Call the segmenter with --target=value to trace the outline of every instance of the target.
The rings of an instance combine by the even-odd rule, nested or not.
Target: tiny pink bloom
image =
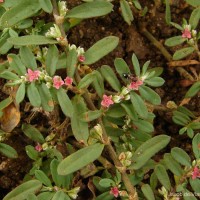
[[[84,55],[80,55],[78,58],[79,62],[84,62],[85,60],[85,56]]]
[[[60,76],[54,76],[53,79],[53,87],[57,89],[59,89],[64,83],[64,82]]]
[[[5,0],[0,0],[0,3],[3,3],[4,1]]]
[[[186,38],[190,39],[192,36],[191,35],[191,31],[187,28],[185,28],[182,32],[182,38]]]
[[[136,90],[138,90],[139,86],[137,83],[138,82],[131,82],[129,86],[129,89]]]
[[[193,180],[197,178],[200,178],[200,169],[196,166],[195,166],[192,173],[192,178]]]
[[[117,187],[112,187],[110,190],[110,194],[111,194],[115,197],[117,198],[119,195],[119,191]]]
[[[68,86],[72,85],[73,79],[71,77],[67,77],[63,80],[65,81],[65,85]]]
[[[43,150],[42,145],[38,143],[35,147],[35,150],[39,152],[41,152]]]
[[[139,79],[136,81],[136,83],[138,86],[143,85],[143,81]]]
[[[28,81],[33,82],[34,80],[38,80],[40,73],[40,71],[38,70],[33,71],[30,69],[28,69],[27,72],[27,77]]]
[[[112,95],[108,96],[107,95],[103,95],[103,101],[102,99],[101,104],[103,107],[107,107],[107,109],[110,105],[114,104],[114,103],[112,99]]]

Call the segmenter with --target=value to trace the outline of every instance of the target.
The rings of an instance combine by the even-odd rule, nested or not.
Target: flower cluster
[[[200,170],[196,165],[193,169],[192,174],[192,178],[193,180],[197,178],[200,178]]]
[[[46,32],[45,36],[51,38],[56,38],[54,39],[60,40],[60,39],[62,36],[61,32],[58,26],[59,25],[54,24],[54,27],[52,27]]]
[[[192,45],[194,44],[196,39],[198,38],[196,38],[197,34],[197,31],[196,30],[192,30],[191,25],[183,25],[182,36],[182,38],[186,38],[187,39],[189,44]]]
[[[71,46],[70,43],[68,47],[70,51],[71,50],[73,49],[76,50],[79,63],[80,62],[84,62],[85,60],[84,52],[85,54],[84,48],[80,47],[77,48],[76,45],[72,44]]]
[[[21,76],[21,82],[30,82],[30,83],[34,81],[43,81],[47,84],[46,85],[48,88],[53,87],[57,89],[61,88],[63,85],[67,85],[65,86],[69,87],[72,85],[73,81],[74,80],[70,77],[66,77],[63,81],[62,78],[59,76],[54,76],[53,78],[49,76],[45,70],[41,71],[37,70],[34,70],[28,69],[26,74],[24,75],[26,76]]]
[[[101,106],[103,106],[105,108],[109,108],[110,106],[111,105],[115,103],[119,103],[123,100],[128,100],[130,99],[130,95],[129,94],[131,90],[138,90],[141,85],[143,85],[143,79],[139,79],[138,77],[137,81],[132,81],[127,87],[123,87],[119,95],[115,95],[111,96],[113,95],[108,96],[104,94],[103,97],[102,101],[101,102]]]
[[[132,153],[129,151],[125,152],[121,152],[119,156],[119,159],[123,166],[127,167],[131,165],[131,163]]]

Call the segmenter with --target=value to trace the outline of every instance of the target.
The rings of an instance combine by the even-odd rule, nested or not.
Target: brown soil
[[[136,54],[141,64],[148,60],[151,60],[151,67],[164,67],[163,77],[166,81],[163,87],[156,90],[162,98],[162,104],[164,105],[169,101],[174,101],[179,104],[188,88],[182,86],[180,81],[184,79],[177,71],[168,67],[166,58],[162,54],[142,33],[140,27],[141,24],[145,24],[146,27],[154,36],[159,42],[163,43],[165,39],[177,34],[177,30],[165,24],[165,9],[162,5],[154,9],[153,1],[148,2],[144,0],[140,3],[148,7],[148,12],[145,18],[140,18],[138,19],[137,16],[130,27],[126,24],[121,16],[118,3],[115,4],[114,12],[113,12],[107,16],[92,19],[84,20],[77,26],[70,30],[68,34],[69,43],[88,49],[94,43],[106,36],[112,35],[116,36],[121,40],[118,46],[115,50],[93,65],[92,68],[97,68],[105,64],[113,67],[114,59],[118,57],[124,58],[131,66],[131,57],[132,53]],[[22,132],[17,133],[9,139],[9,144],[16,149],[20,157],[16,159],[9,159],[3,156],[0,156],[0,200],[8,192],[22,181],[24,176],[31,169],[31,161],[27,156],[23,148],[31,141],[25,139],[25,138]],[[178,134],[179,127],[172,123],[171,115],[161,111],[156,112],[157,117],[155,123],[156,133],[163,133],[172,136],[173,145],[187,148],[187,137],[180,137]],[[174,1],[172,8],[172,21],[179,23],[183,17],[187,18],[191,11],[189,7],[185,7],[185,4],[181,1]],[[188,105],[190,109],[200,113],[200,106],[198,97],[191,100],[190,104]],[[76,0],[69,0],[68,3],[69,8],[73,7],[82,1]],[[40,120],[41,116],[33,121],[36,123]],[[200,66],[193,66],[199,71]],[[84,199],[90,199],[85,197],[86,193],[83,192]],[[191,71],[188,66],[186,70]],[[2,100],[5,96],[1,97]]]

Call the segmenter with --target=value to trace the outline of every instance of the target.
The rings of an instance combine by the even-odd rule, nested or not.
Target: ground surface
[[[151,67],[163,67],[164,71],[162,76],[166,81],[163,87],[156,90],[162,98],[162,104],[164,105],[169,101],[175,101],[178,105],[181,101],[188,88],[184,85],[185,78],[179,74],[176,70],[169,67],[167,59],[162,54],[144,35],[140,27],[144,25],[147,29],[159,42],[164,43],[165,39],[177,34],[179,32],[174,28],[165,24],[165,9],[163,5],[159,5],[156,9],[153,1],[141,1],[142,6],[147,6],[149,11],[145,18],[138,18],[136,15],[134,21],[130,27],[124,21],[120,14],[119,5],[115,4],[115,12],[113,12],[107,16],[94,19],[84,20],[78,26],[73,28],[68,34],[69,43],[79,45],[86,49],[99,40],[106,36],[113,35],[119,37],[120,42],[117,48],[111,53],[102,59],[92,67],[95,68],[99,67],[104,64],[110,65],[112,67],[114,66],[113,62],[116,57],[124,58],[131,66],[131,58],[132,52],[136,54],[141,64],[148,60],[151,60]],[[29,170],[31,166],[31,161],[25,154],[24,147],[31,142],[24,138],[17,128],[16,132],[9,141],[9,144],[15,148],[18,152],[19,158],[15,160],[0,156],[0,199],[2,199],[5,194],[20,183],[25,175]],[[158,110],[156,113],[157,117],[155,121],[155,133],[163,133],[172,136],[172,146],[184,147],[187,152],[188,146],[187,141],[187,137],[178,135],[179,127],[172,123],[171,114]],[[182,1],[177,0],[172,3],[172,21],[179,23],[181,22],[182,17],[188,18],[189,14],[191,13],[191,9],[185,5]],[[200,106],[198,97],[196,97],[186,106],[200,114]],[[68,4],[69,8],[73,7],[82,1],[76,0],[68,0]],[[198,72],[200,66],[196,64],[195,68]],[[83,192],[83,199],[88,199]],[[190,68],[186,66],[185,69],[190,72]],[[173,49],[168,49],[171,54],[173,53]],[[46,119],[39,119],[40,123]],[[22,116],[25,119],[28,113]],[[36,116],[34,123],[38,121]],[[197,58],[191,56],[190,58],[197,59]],[[4,93],[0,95],[4,97]]]

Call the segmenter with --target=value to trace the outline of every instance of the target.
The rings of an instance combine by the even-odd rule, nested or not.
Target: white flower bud
[[[47,36],[45,37],[49,37],[56,38],[56,39],[61,37],[61,33],[59,28],[55,23],[53,28],[52,26],[45,35]]]
[[[66,15],[67,11],[68,11],[67,6],[65,1],[59,1],[58,3],[58,7],[60,16],[64,17]]]
[[[126,95],[130,92],[130,89],[126,88],[128,87],[123,87],[121,93],[121,95],[125,96]]]
[[[121,96],[117,95],[114,95],[112,99],[115,103],[120,103],[122,99]]]

